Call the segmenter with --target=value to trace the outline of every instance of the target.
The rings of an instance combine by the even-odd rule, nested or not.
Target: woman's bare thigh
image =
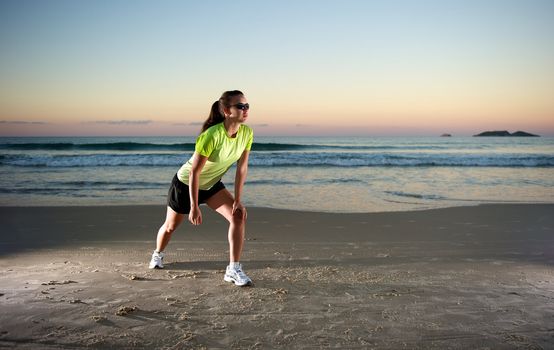
[[[175,211],[170,207],[168,205],[167,210],[165,224],[168,228],[176,229],[183,221],[185,218],[185,214],[182,214]]]
[[[223,189],[212,196],[206,200],[206,203],[209,207],[217,212],[227,219],[230,223],[233,220],[232,211],[234,199],[230,192],[226,189]]]

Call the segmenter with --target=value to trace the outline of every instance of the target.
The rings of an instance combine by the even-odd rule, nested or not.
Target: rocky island
[[[529,133],[522,131],[517,131],[513,133],[511,133],[507,131],[486,131],[476,135],[473,135],[478,137],[485,136],[505,136],[526,137],[539,137],[539,135],[537,135]]]

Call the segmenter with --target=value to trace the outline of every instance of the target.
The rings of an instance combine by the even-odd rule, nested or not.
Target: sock
[[[238,262],[230,262],[229,265],[229,267],[235,269],[240,267],[240,263]]]

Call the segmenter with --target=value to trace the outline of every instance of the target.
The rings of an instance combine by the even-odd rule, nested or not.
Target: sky
[[[351,135],[471,135],[486,130],[521,130],[554,137],[554,1],[548,0],[427,0],[356,1],[352,0],[183,1],[105,0],[86,1],[22,0],[0,0],[0,136],[165,136],[196,135],[213,102],[225,91],[238,89],[244,92],[251,106],[248,123],[258,135],[346,136]]]

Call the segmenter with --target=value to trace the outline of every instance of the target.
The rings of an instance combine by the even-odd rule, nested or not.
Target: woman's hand
[[[233,217],[235,214],[241,215],[243,220],[245,220],[247,217],[247,212],[245,207],[239,202],[241,201],[234,201],[232,209],[232,213]]]
[[[196,207],[191,208],[189,215],[189,222],[194,225],[198,225],[202,224],[202,214],[199,207],[198,206],[194,206]]]

